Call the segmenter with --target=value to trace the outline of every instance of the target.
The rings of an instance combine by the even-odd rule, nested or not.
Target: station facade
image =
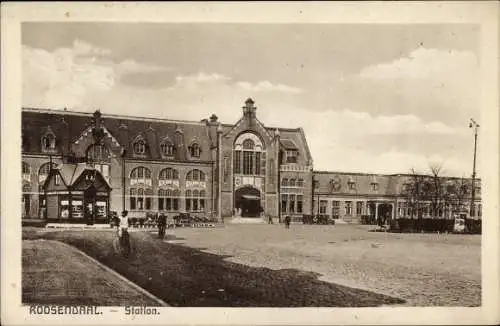
[[[313,160],[302,128],[268,127],[257,118],[257,108],[251,98],[243,104],[241,118],[234,124],[221,123],[215,114],[198,122],[102,114],[99,110],[92,114],[62,110],[22,108],[22,218],[66,221],[76,223],[86,221],[88,212],[93,212],[93,220],[104,220],[110,211],[128,210],[131,217],[144,217],[147,212],[161,212],[175,215],[181,212],[220,219],[236,216],[252,218],[289,216],[298,221],[305,215],[327,215],[333,218],[356,222],[362,215],[389,214],[393,217],[404,212],[397,190],[405,183],[405,175],[376,175],[336,172],[313,171]],[[100,192],[96,192],[95,180],[99,180]]]

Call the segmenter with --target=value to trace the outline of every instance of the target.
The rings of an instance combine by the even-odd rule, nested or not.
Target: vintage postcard
[[[129,3],[38,3],[2,5],[2,321],[5,325],[252,324],[490,324],[499,322],[498,107],[498,2],[318,3]]]

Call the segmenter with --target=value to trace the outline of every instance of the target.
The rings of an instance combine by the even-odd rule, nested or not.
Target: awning
[[[242,195],[242,198],[250,200],[260,200],[260,197],[259,196],[249,195]]]

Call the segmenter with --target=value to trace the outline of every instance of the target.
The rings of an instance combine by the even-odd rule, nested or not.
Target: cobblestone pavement
[[[404,234],[369,232],[373,227],[357,225],[319,226],[294,224],[288,231],[281,225],[229,225],[225,228],[203,229],[177,228],[166,232],[185,240],[176,242],[214,254],[231,256],[227,260],[256,267],[267,267],[273,269],[286,269],[291,268],[322,274],[319,279],[344,285],[373,291],[405,299],[410,306],[479,306],[481,302],[481,237],[476,235],[432,234]]]

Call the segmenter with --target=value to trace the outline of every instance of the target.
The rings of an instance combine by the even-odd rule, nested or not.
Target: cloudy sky
[[[101,112],[176,119],[202,120],[215,112],[224,123],[235,123],[242,114],[241,107],[246,98],[253,97],[258,108],[257,116],[266,126],[303,127],[313,156],[315,169],[358,172],[405,173],[412,167],[425,173],[430,163],[442,164],[448,175],[471,175],[473,135],[467,124],[472,116],[480,123],[479,28],[473,25],[407,25],[285,24],[279,25],[257,24],[49,23],[22,23],[23,106],[90,111],[100,108]]]

